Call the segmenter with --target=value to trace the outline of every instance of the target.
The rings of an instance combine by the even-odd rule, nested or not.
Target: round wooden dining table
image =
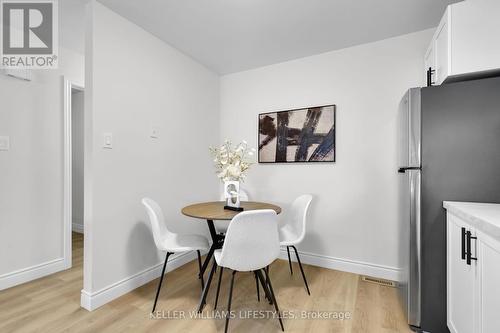
[[[227,209],[224,209],[225,203],[224,201],[217,201],[213,202],[207,202],[194,204],[187,206],[182,209],[182,214],[191,217],[208,220],[230,220],[240,212]],[[252,210],[269,209],[275,210],[277,214],[281,214],[281,207],[272,204],[261,202],[245,201],[241,201],[241,207],[246,211]]]
[[[203,276],[215,250],[222,248],[224,240],[224,234],[217,234],[213,220],[230,220],[235,216],[242,212],[224,209],[225,203],[224,201],[216,201],[214,202],[206,202],[193,204],[185,207],[181,210],[183,215],[199,219],[206,220],[212,240],[212,244],[202,265],[200,268],[200,277],[203,282]],[[273,209],[277,214],[281,214],[281,207],[269,203],[249,201],[242,201],[241,204],[243,211],[259,210],[264,209]],[[198,311],[202,311],[215,269],[216,265],[214,263],[208,277],[207,281],[204,285],[202,296],[199,304]]]

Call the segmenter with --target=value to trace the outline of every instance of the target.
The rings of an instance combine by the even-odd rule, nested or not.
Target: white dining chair
[[[201,273],[201,259],[200,250],[208,250],[209,246],[208,240],[204,236],[191,234],[189,235],[183,235],[171,232],[166,226],[163,213],[160,206],[153,200],[148,198],[143,198],[141,202],[145,207],[152,227],[152,231],[155,244],[158,250],[166,253],[166,255],[156,294],[152,312],[155,311],[156,306],[163,280],[168,259],[173,253],[192,251],[196,250],[198,257],[198,263]],[[200,273],[201,284],[203,289],[204,283],[203,279]]]
[[[277,218],[275,210],[256,210],[243,212],[235,216],[229,225],[222,249],[216,250],[214,254],[215,261],[220,268],[219,285],[217,289],[216,300],[217,302],[223,270],[225,268],[232,270],[232,274],[227,307],[227,313],[231,312],[231,303],[235,276],[237,272],[253,272],[259,279],[268,298],[274,305],[282,331],[284,329],[279,309],[268,272],[265,268],[278,258],[280,251]],[[226,316],[225,332],[227,332],[229,323],[230,315]]]
[[[225,234],[227,231],[228,226],[230,221],[219,221],[217,219],[214,223],[217,233],[221,234]],[[240,188],[239,193],[240,197],[240,201],[249,201],[249,197],[247,192],[244,190]],[[225,201],[224,193],[222,193],[220,199],[221,201]]]
[[[284,224],[280,225],[279,230],[280,246],[286,246],[289,264],[290,273],[293,274],[291,258],[290,257],[290,247],[293,248],[300,268],[307,292],[310,296],[310,292],[306,278],[300,259],[298,252],[295,246],[302,242],[305,236],[307,220],[307,213],[313,196],[306,194],[300,196],[293,201],[288,217]]]

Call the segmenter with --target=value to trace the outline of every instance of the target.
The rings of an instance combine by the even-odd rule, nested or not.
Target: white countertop
[[[443,201],[443,207],[449,212],[461,218],[473,227],[490,236],[500,241],[500,204],[484,203],[463,202]]]

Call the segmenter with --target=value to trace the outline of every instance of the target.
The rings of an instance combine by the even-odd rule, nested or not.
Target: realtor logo
[[[43,69],[52,68],[57,68],[58,34],[57,19],[57,0],[33,0],[29,1],[11,0],[0,0],[1,8],[1,12],[0,16],[2,21],[1,28],[1,67],[10,68],[39,68]]]

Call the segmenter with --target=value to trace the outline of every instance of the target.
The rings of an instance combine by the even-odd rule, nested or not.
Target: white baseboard
[[[395,281],[399,281],[399,271],[397,268],[347,259],[338,258],[310,253],[298,251],[302,263],[321,267],[331,269],[348,272]],[[286,247],[281,249],[280,259],[288,260]],[[296,261],[294,249],[290,248],[290,256],[292,261]]]
[[[59,258],[54,260],[22,269],[17,271],[11,272],[0,276],[0,290],[6,289],[17,285],[37,279],[54,273],[68,268],[64,258]]]
[[[141,286],[159,277],[161,273],[163,262],[158,264],[133,275],[97,291],[92,293],[85,290],[81,290],[81,306],[89,311],[92,311],[105,304]],[[172,271],[181,266],[197,258],[196,252],[187,252],[171,257],[167,264],[167,272]],[[196,276],[192,278],[198,278]]]
[[[85,290],[81,290],[81,306],[87,310],[92,311],[105,304],[157,278],[161,273],[163,262],[156,265],[92,293]],[[301,263],[327,268],[380,278],[396,281],[399,279],[399,272],[396,268],[357,261],[303,252],[299,251]],[[167,265],[167,272],[172,271],[181,266],[191,261],[196,259],[196,252],[187,252],[171,258]],[[286,249],[281,249],[280,259],[288,260]],[[296,261],[294,252],[291,248],[291,255],[292,261]]]
[[[80,224],[72,223],[72,231],[74,232],[83,234],[84,232],[84,228],[82,224]]]
[[[74,217],[72,223],[72,231],[78,233],[82,233],[83,235],[84,229],[83,219],[77,218]]]

